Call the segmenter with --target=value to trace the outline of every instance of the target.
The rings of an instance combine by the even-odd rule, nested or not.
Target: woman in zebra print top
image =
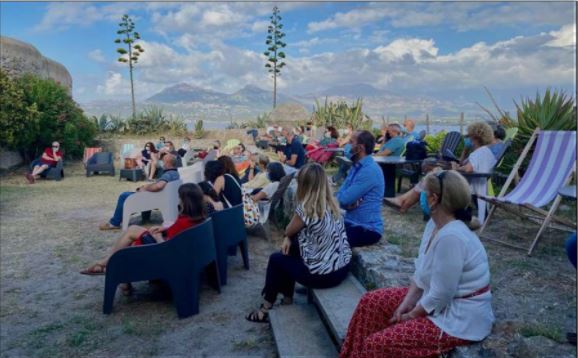
[[[270,257],[267,269],[266,280],[262,293],[264,301],[260,308],[247,315],[246,319],[253,322],[268,322],[268,310],[272,308],[280,292],[283,296],[282,304],[291,304],[296,281],[306,286],[316,288],[328,288],[338,285],[347,275],[352,254],[347,238],[343,218],[329,185],[328,178],[324,170],[319,164],[311,163],[301,167],[297,177],[298,186],[296,196],[297,204],[295,212],[291,221],[286,228],[284,240],[280,252],[273,253]]]

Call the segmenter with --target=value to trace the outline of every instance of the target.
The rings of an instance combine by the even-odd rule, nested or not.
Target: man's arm
[[[160,180],[160,181],[146,185],[139,187],[140,188],[136,190],[139,191],[158,192],[163,190],[167,183],[166,181],[162,180]]]
[[[55,159],[47,154],[46,152],[47,151],[43,152],[42,157],[43,159],[51,161],[51,160],[55,160]]]
[[[340,205],[342,208],[346,208],[358,202],[371,188],[373,183],[376,179],[371,177],[370,173],[367,171],[362,171],[356,174],[355,180],[351,185],[346,188],[342,187],[336,195]],[[378,180],[382,180],[380,177]]]
[[[392,151],[386,148],[381,151],[373,155],[378,156],[387,156],[391,155]]]

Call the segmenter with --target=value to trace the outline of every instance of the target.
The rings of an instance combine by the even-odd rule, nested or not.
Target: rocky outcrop
[[[37,75],[43,78],[50,78],[67,88],[68,92],[72,94],[72,77],[66,68],[61,64],[45,57],[33,46],[27,43],[11,38],[0,36],[0,68],[4,71],[11,77],[17,77],[29,73]]]

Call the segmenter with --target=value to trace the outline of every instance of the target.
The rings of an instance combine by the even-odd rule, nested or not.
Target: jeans
[[[576,233],[573,233],[568,240],[567,240],[565,245],[566,251],[568,258],[575,268],[576,268],[577,264],[577,240]]]
[[[254,141],[256,141],[256,139],[258,135],[258,130],[256,129],[251,129],[247,131],[246,134],[251,135]]]
[[[358,247],[371,245],[377,243],[381,238],[381,234],[370,230],[359,225],[355,225],[347,222],[345,224],[346,233],[350,247]]]
[[[113,226],[117,226],[117,227],[121,225],[123,216],[123,208],[125,200],[130,196],[136,192],[124,192],[119,195],[117,203],[113,217],[110,219],[109,223]]]
[[[346,278],[349,270],[349,264],[331,273],[321,275],[317,274],[311,274],[300,256],[297,240],[292,240],[292,243],[289,255],[285,255],[280,252],[273,253],[270,257],[267,268],[265,287],[263,289],[262,294],[265,300],[270,303],[275,303],[278,294],[280,293],[289,298],[293,297],[295,282],[311,288],[328,288],[336,286]]]

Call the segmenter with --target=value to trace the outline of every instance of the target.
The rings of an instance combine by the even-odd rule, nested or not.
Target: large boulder
[[[310,119],[311,115],[301,104],[293,103],[284,103],[279,105],[270,113],[269,118],[269,122],[279,125],[284,126],[295,126],[299,122],[305,122]]]
[[[11,38],[0,36],[0,68],[12,78],[18,77],[29,73],[37,75],[43,78],[50,78],[62,85],[71,93],[72,91],[72,77],[66,68],[61,64],[43,56],[35,47],[27,43]]]

